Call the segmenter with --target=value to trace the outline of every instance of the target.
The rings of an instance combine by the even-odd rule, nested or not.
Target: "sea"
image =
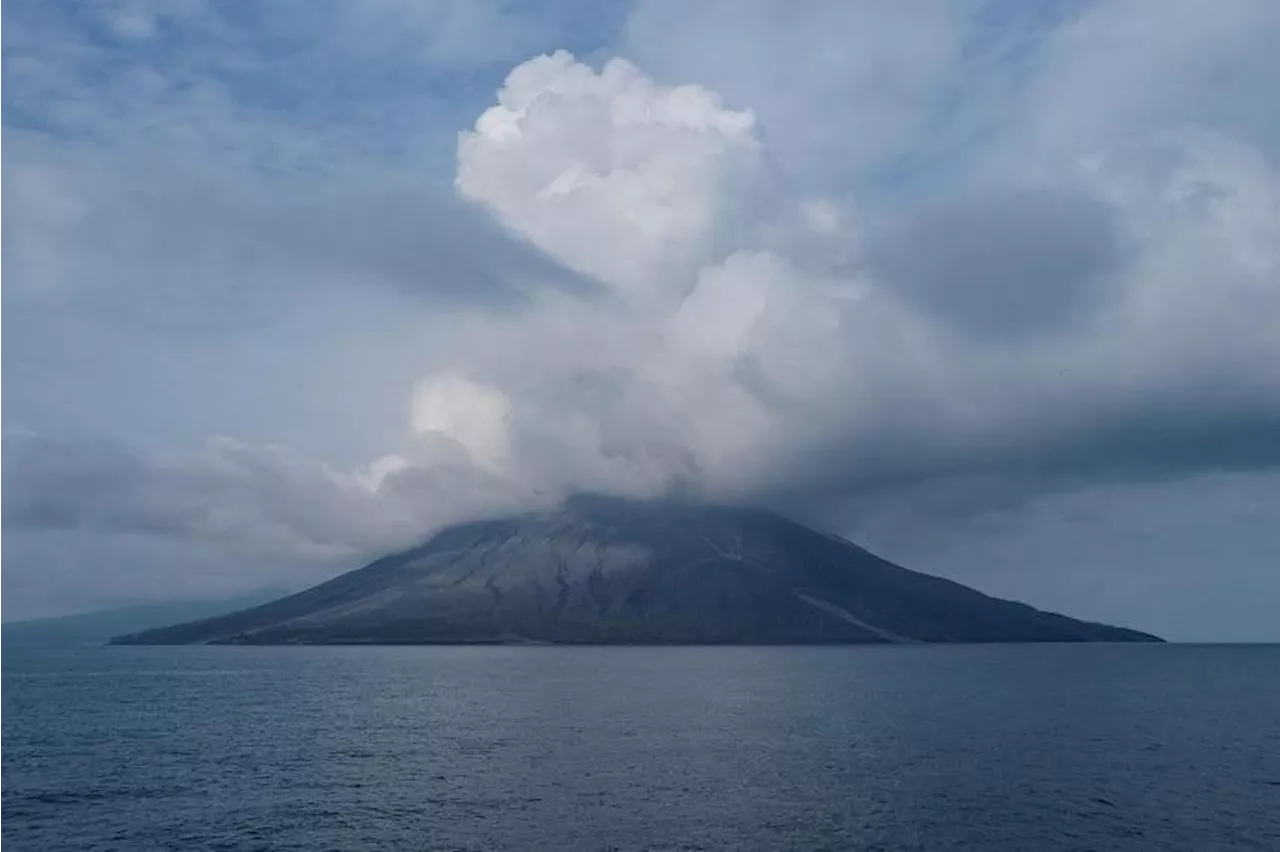
[[[2,841],[4,850],[958,850],[1188,850],[1280,850],[1280,647],[1163,645],[788,647],[97,647],[69,650],[5,649],[2,664]]]

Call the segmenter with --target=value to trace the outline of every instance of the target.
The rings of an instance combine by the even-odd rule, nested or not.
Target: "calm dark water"
[[[493,849],[1280,850],[1280,647],[1008,646],[792,649],[488,648],[110,648],[3,653],[3,846],[7,849],[183,849],[272,850]]]

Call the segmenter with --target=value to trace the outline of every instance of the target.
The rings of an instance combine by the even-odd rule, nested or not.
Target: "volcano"
[[[381,559],[302,592],[234,613],[114,638],[115,644],[460,644],[477,643],[656,644],[803,644],[1162,641],[1139,631],[1076,620],[984,594],[960,584],[899,567],[849,542],[761,509],[578,495],[558,509],[466,523],[443,529],[422,545]]]

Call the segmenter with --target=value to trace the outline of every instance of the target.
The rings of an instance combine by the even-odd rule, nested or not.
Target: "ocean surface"
[[[25,850],[642,850],[754,849],[775,850],[1280,850],[1280,647],[1083,645],[818,648],[296,647],[89,648],[69,651],[3,651],[3,848]]]

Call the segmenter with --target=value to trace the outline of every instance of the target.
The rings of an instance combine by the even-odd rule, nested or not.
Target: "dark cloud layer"
[[[1095,308],[1110,296],[1104,286],[1123,261],[1122,238],[1116,233],[1110,210],[1096,199],[1048,190],[1011,190],[967,198],[955,198],[911,214],[906,221],[888,229],[869,249],[870,266],[890,287],[941,322],[978,337],[1002,339],[1033,337],[1087,321]]]

